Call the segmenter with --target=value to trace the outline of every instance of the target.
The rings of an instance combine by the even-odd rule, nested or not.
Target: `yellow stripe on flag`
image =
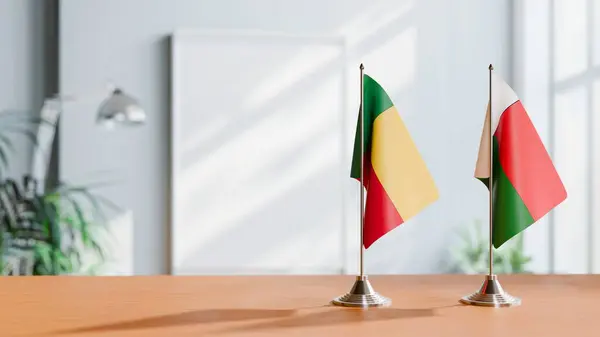
[[[438,191],[430,174],[396,108],[392,106],[377,117],[374,122],[373,127],[371,150],[371,162],[376,175],[404,221],[419,213],[422,209],[438,199]]]

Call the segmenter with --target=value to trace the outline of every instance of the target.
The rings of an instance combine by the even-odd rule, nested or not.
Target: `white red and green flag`
[[[497,248],[541,218],[567,198],[567,192],[534,126],[520,100],[509,85],[498,74],[492,73],[492,83],[491,110],[493,142],[492,203],[493,207],[492,238],[493,245]],[[488,104],[485,124],[483,130],[475,172],[475,177],[481,180],[489,189],[490,166],[490,104]]]

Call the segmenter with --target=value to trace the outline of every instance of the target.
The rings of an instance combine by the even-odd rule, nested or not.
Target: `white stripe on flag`
[[[498,75],[496,73],[492,73],[492,129],[494,134],[498,126],[500,118],[506,109],[519,100],[517,96],[510,86]],[[490,106],[488,101],[488,106],[486,110],[486,115],[482,133],[477,161],[475,171],[475,177],[480,178],[489,178],[490,166],[490,137],[488,125],[490,116]]]
[[[492,75],[492,111],[493,121],[492,128],[494,133],[498,125],[500,117],[505,110],[513,104],[519,100],[516,94],[510,86],[503,80],[501,76],[493,72]],[[487,123],[484,127],[487,127]]]

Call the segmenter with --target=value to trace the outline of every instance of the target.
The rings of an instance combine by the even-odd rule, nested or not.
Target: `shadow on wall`
[[[354,232],[355,219],[343,219],[339,205],[330,200],[340,197],[332,187],[332,181],[348,181],[349,159],[339,168],[339,147],[341,142],[347,158],[350,154],[355,127],[358,90],[355,75],[357,63],[364,62],[368,73],[378,80],[390,93],[436,181],[441,194],[439,201],[380,240],[366,255],[369,273],[437,273],[439,264],[446,254],[454,228],[450,224],[480,216],[485,212],[486,201],[478,197],[472,173],[484,115],[485,89],[478,81],[485,79],[486,73],[470,70],[476,62],[489,63],[488,52],[473,52],[470,43],[478,38],[469,31],[466,38],[454,41],[467,28],[446,20],[454,14],[468,21],[479,15],[480,7],[460,15],[462,8],[455,8],[440,1],[422,2],[408,1],[378,7],[377,14],[364,11],[354,17],[360,32],[350,24],[340,25],[338,32],[343,35],[354,29],[354,34],[348,37],[347,49],[350,93],[341,121],[332,111],[327,117],[316,115],[312,122],[305,117],[316,111],[326,114],[327,98],[319,95],[328,88],[323,83],[334,86],[340,57],[315,59],[311,65],[299,63],[297,55],[285,55],[278,61],[287,64],[272,71],[275,78],[254,83],[255,88],[270,88],[259,101],[247,93],[242,100],[249,104],[231,102],[225,95],[211,98],[223,100],[221,110],[212,112],[214,118],[197,131],[194,143],[185,143],[186,152],[181,165],[184,172],[181,180],[191,192],[175,206],[184,210],[197,210],[182,218],[185,222],[185,243],[179,241],[176,233],[173,249],[185,252],[178,258],[181,268],[198,266],[198,259],[216,268],[228,264],[233,270],[244,265],[250,273],[291,261],[298,265],[307,260],[328,260],[325,265],[338,263],[340,253],[354,255],[354,246],[348,252],[328,243],[345,241],[340,225],[340,216],[346,223],[346,230]],[[284,146],[275,138],[268,144],[249,137],[268,129],[279,128],[296,137],[294,145]],[[234,165],[223,165],[233,150],[245,151]],[[461,191],[461,196],[448,198],[443,191]],[[310,256],[299,256],[302,247],[312,247]],[[340,123],[344,123],[342,142],[337,135]],[[214,83],[217,88],[228,84],[219,79]],[[461,78],[460,86],[448,78]],[[478,118],[475,122],[461,123],[456,120],[472,120]],[[299,64],[307,70],[295,73]],[[243,55],[247,60],[257,55]],[[234,178],[230,180],[221,179],[226,175]],[[429,9],[433,2],[436,10]]]

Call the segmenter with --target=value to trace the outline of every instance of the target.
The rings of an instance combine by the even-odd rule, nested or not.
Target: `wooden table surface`
[[[499,277],[505,289],[524,300],[521,307],[499,309],[465,306],[457,303],[459,298],[477,289],[483,280],[482,276],[449,275],[431,276],[371,276],[370,280],[375,289],[394,300],[391,307],[366,310],[332,307],[327,304],[334,297],[348,291],[355,279],[351,276],[277,276],[201,277],[150,276],[144,277],[0,277],[0,336],[142,336],[146,337],[161,336],[286,336],[316,337],[321,336],[417,336],[421,337],[484,336],[516,337],[521,336],[600,336],[600,276],[585,275],[577,276],[506,275]]]

